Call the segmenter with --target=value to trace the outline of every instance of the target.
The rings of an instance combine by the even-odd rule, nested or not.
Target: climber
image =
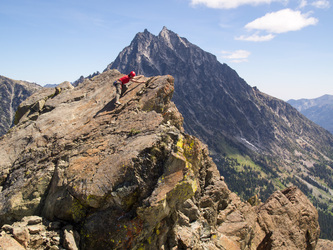
[[[130,81],[132,82],[139,83],[143,83],[146,81],[140,81],[134,80],[134,78],[136,75],[137,74],[133,71],[132,70],[129,74],[124,76],[120,78],[114,82],[114,86],[116,87],[116,100],[115,104],[120,105],[122,104],[119,101],[120,97],[126,92],[127,88],[126,84]]]

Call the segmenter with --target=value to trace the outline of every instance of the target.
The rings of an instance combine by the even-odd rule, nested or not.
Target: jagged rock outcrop
[[[295,187],[284,190],[275,192],[263,205],[258,206],[258,217],[257,222],[260,226],[260,229],[265,233],[265,237],[261,241],[257,249],[315,249],[319,235],[318,226],[318,222],[312,219],[316,216],[313,210],[313,206],[311,203],[301,191]]]
[[[174,78],[168,75],[148,78],[141,76],[145,83],[132,83],[121,100],[123,106],[115,107],[115,89],[112,83],[122,75],[117,70],[110,70],[83,82],[76,88],[65,88],[52,94],[44,90],[22,103],[19,110],[24,110],[13,129],[0,139],[0,221],[1,229],[0,244],[21,245],[28,248],[105,249],[252,249],[269,246],[273,249],[314,249],[319,235],[318,212],[296,187],[274,193],[266,203],[252,206],[230,191],[209,155],[207,146],[194,137],[184,133],[182,125],[183,119],[171,99],[174,89]],[[34,214],[36,221],[26,223]],[[48,225],[59,225],[55,229]],[[36,112],[35,105],[40,107]],[[42,99],[43,105],[38,104]]]
[[[1,104],[0,113],[0,137],[8,131],[13,124],[16,110],[21,102],[31,95],[35,92],[41,89],[42,87],[36,84],[23,81],[18,81],[7,78],[3,76],[0,76],[0,106]]]

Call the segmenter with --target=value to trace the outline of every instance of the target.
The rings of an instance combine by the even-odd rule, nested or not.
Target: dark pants
[[[122,87],[121,96],[119,97],[122,97],[124,95],[128,88],[127,85],[123,84]]]
[[[119,102],[120,97],[122,97],[128,88],[127,86],[123,84],[119,81],[115,81],[117,82],[114,82],[114,84],[116,88],[116,102]]]

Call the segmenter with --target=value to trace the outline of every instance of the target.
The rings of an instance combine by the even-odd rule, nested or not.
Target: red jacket
[[[129,82],[130,81],[130,77],[127,75],[124,76],[119,79],[120,82],[122,82],[122,84],[125,84]]]

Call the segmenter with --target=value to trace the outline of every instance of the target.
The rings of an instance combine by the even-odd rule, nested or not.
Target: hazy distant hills
[[[7,78],[3,76],[0,76],[0,104],[1,102],[0,111],[0,136],[7,132],[10,127],[12,126],[16,110],[21,102],[38,90],[42,88],[42,87],[34,83],[23,81],[14,80]]]
[[[54,88],[58,86],[58,84],[47,84],[43,86],[46,88]]]
[[[333,194],[333,135],[318,125],[308,119],[288,103],[263,93],[255,87],[250,86],[232,69],[228,65],[219,63],[215,55],[204,51],[184,38],[164,27],[157,37],[146,30],[137,34],[129,46],[124,49],[113,62],[108,65],[106,69],[117,69],[126,75],[133,70],[146,76],[150,76],[170,74],[175,77],[175,92],[172,99],[184,117],[184,127],[187,132],[196,136],[208,144],[210,153],[230,188],[244,198],[248,198],[257,193],[262,199],[266,199],[273,190],[280,189],[293,184],[299,186],[312,200],[316,206],[321,208],[327,217],[321,221],[323,237],[333,238],[333,234],[329,224],[333,222],[333,218],[331,213]]]
[[[295,107],[295,108],[308,118],[321,126],[329,131],[333,134],[333,95],[325,95],[323,96],[318,98],[312,99],[289,100],[288,103]]]

